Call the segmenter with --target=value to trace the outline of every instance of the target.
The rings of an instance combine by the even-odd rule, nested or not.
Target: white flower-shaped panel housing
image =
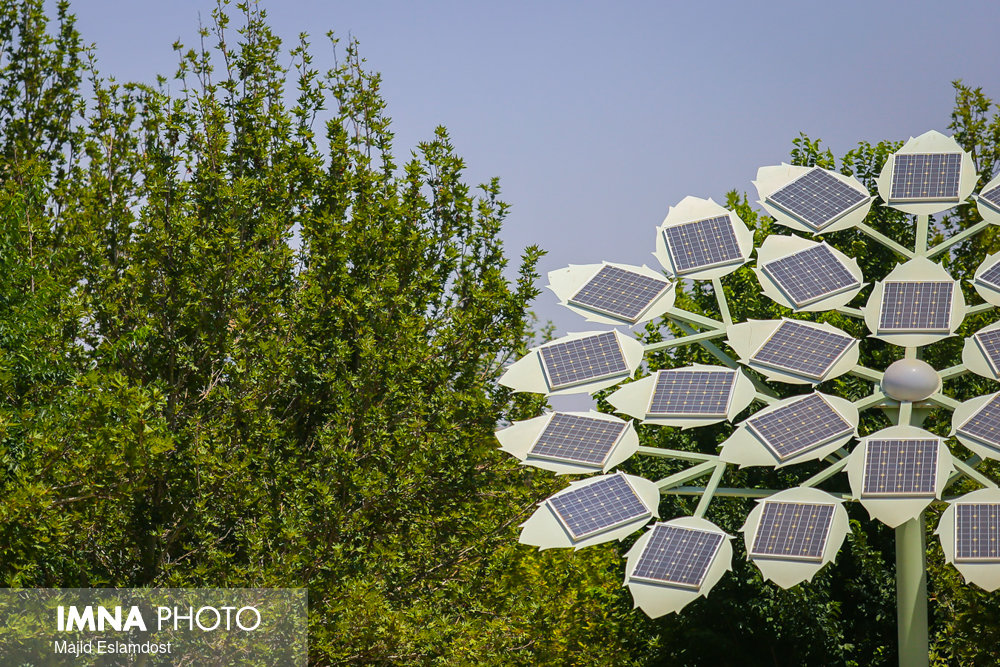
[[[549,287],[560,300],[560,304],[593,322],[611,325],[634,325],[661,316],[673,306],[676,294],[673,283],[665,279],[661,273],[644,266],[639,267],[605,262],[601,264],[574,265],[548,273]]]
[[[522,464],[563,474],[586,474],[609,471],[633,455],[640,445],[633,424],[604,413],[590,412],[553,412],[531,419],[517,422],[495,433],[502,450],[517,458]]]
[[[742,528],[748,559],[754,562],[765,578],[786,589],[810,579],[828,563],[834,560],[849,529],[848,515],[839,499],[823,491],[812,488],[800,487],[786,490],[760,500],[748,516]]]
[[[757,261],[754,270],[764,294],[776,303],[799,312],[815,312],[838,308],[847,305],[865,285],[862,272],[856,261],[831,246],[794,236],[773,235],[768,237],[757,251]]]
[[[818,167],[783,165],[761,167],[753,183],[758,193],[758,201],[777,223],[797,231],[812,234],[823,234],[850,228],[862,222],[870,211],[873,199],[865,187],[855,178]]]
[[[640,608],[652,618],[679,611],[699,597],[706,596],[711,589],[732,566],[732,537],[707,520],[695,517],[681,517],[654,525],[640,537],[626,555],[626,571],[625,582],[633,597],[635,607]]]
[[[882,281],[876,282],[863,310],[865,322],[873,337],[895,345],[910,347],[927,345],[951,336],[965,317],[966,306],[960,285],[939,265],[923,257],[917,257],[894,268]]]
[[[948,482],[948,478],[954,466],[950,452],[942,438],[915,426],[904,425],[890,427],[864,437],[852,452],[846,468],[853,497],[859,500],[872,517],[894,528],[909,520],[917,517],[934,499],[939,499]]]
[[[778,401],[759,411],[739,424],[731,436],[724,442],[719,456],[721,460],[741,467],[756,466],[781,467],[825,458],[857,436],[859,413],[853,402],[843,398],[814,392],[803,396],[795,396]]]
[[[981,188],[979,195],[974,196],[977,203],[977,209],[983,219],[991,224],[996,225],[1000,224],[1000,175],[998,175]]]
[[[941,515],[936,532],[940,539],[945,559],[957,569],[967,582],[972,582],[990,593],[1000,588],[1000,518],[1000,490],[992,487],[971,492],[949,502],[949,506]]]
[[[929,131],[915,138],[911,138],[895,153],[889,156],[876,182],[879,194],[889,207],[914,215],[930,215],[953,208],[971,195],[978,178],[971,155],[962,150],[961,146],[952,138],[935,131]]]
[[[952,430],[950,435],[955,437],[972,452],[985,459],[1000,460],[1000,392],[976,397],[962,403],[954,410],[952,417]]]
[[[859,356],[858,341],[844,332],[829,324],[787,319],[780,320],[752,320],[727,327],[727,343],[740,356],[740,362],[759,372],[769,379],[792,384],[816,384],[847,373],[857,364]]]
[[[1000,253],[988,254],[975,273],[972,284],[980,296],[989,303],[995,306],[1000,306]]]
[[[617,539],[622,540],[658,515],[659,491],[655,483],[643,478],[619,472],[571,482],[569,487],[546,499],[521,527],[520,542],[543,549],[566,547],[580,548]]]
[[[658,227],[654,255],[670,276],[694,279],[708,279],[719,278],[732,272],[748,261],[753,249],[753,233],[735,212],[726,209],[712,200],[688,196],[670,209],[662,224]]]
[[[619,411],[649,424],[687,428],[709,425],[734,418],[753,401],[755,393],[752,382],[741,370],[724,367],[696,364],[683,368],[661,370],[641,379],[623,386],[608,397],[607,401]]]
[[[556,340],[530,349],[527,355],[510,366],[499,380],[500,384],[518,391],[540,393],[548,396],[581,393],[591,393],[616,384],[633,375],[642,360],[644,350],[642,344],[618,331],[594,331],[569,334]]]
[[[982,328],[964,341],[962,356],[962,362],[972,372],[992,380],[1000,380],[1000,321]]]

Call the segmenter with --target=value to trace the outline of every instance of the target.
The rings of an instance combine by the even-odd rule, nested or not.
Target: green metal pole
[[[896,552],[897,614],[899,667],[927,667],[929,663],[926,566],[925,525],[924,513],[917,518],[910,520],[895,528]]]

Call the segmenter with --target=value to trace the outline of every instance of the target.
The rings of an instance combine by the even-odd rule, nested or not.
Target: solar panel
[[[937,332],[946,333],[950,331],[951,310],[954,285],[951,281],[886,281],[884,285],[878,333],[901,332]]]
[[[1000,329],[976,333],[973,337],[995,374],[1000,375]]]
[[[608,378],[628,373],[628,367],[622,350],[614,332],[607,332],[540,347],[540,357],[547,376],[549,387],[553,390]]]
[[[958,201],[960,173],[962,157],[960,153],[905,153],[895,155],[889,198],[891,202],[921,202]]]
[[[771,336],[750,359],[751,362],[785,371],[819,381],[855,342],[855,339],[845,334],[832,332],[785,319],[778,327]]]
[[[811,394],[803,398],[780,407],[770,412],[747,419],[746,425],[781,462],[852,432],[854,428],[818,394]]]
[[[979,198],[980,201],[984,201],[991,208],[992,208],[1000,213],[1000,186],[997,186],[984,193],[980,193]]]
[[[647,414],[651,416],[703,416],[722,417],[726,416],[738,371],[721,368],[717,370],[699,369],[675,369],[658,371],[656,383],[650,402]]]
[[[627,428],[627,423],[557,412],[553,414],[527,454],[531,457],[598,467],[603,465]]]
[[[863,488],[862,493],[867,496],[934,496],[937,473],[938,439],[876,439],[868,441],[864,470]]]
[[[1000,562],[1000,504],[996,503],[956,503],[955,562]]]
[[[762,265],[761,269],[767,275],[782,289],[796,307],[801,307],[826,297],[846,291],[862,284],[833,253],[828,246],[821,244]]]
[[[611,316],[633,322],[670,286],[670,282],[605,264],[568,302]]]
[[[566,492],[548,499],[549,506],[573,539],[578,540],[612,529],[652,514],[649,508],[645,505],[624,476],[616,474],[599,478],[593,483]]]
[[[723,215],[664,228],[665,243],[677,274],[682,274],[741,261],[742,257],[731,219],[727,215]]]
[[[1000,450],[1000,395],[990,400],[981,408],[967,419],[955,432],[972,438]]]
[[[766,197],[767,201],[781,209],[802,223],[816,231],[822,230],[847,213],[868,201],[869,197],[864,193],[845,183],[826,170],[816,167],[777,191]]]
[[[761,517],[750,553],[753,556],[801,560],[821,561],[834,516],[834,505],[822,503],[804,503],[768,501],[764,505]]]
[[[1000,261],[998,261],[982,273],[976,280],[978,282],[994,289],[995,290],[1000,291]]]
[[[700,587],[724,539],[724,535],[716,532],[664,524],[655,524],[651,537],[644,548],[630,577],[634,579],[695,589]]]

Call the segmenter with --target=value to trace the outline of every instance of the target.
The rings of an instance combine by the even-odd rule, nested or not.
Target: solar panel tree
[[[678,611],[707,592],[731,569],[734,537],[705,518],[710,503],[718,495],[756,500],[741,529],[746,553],[767,580],[786,588],[810,579],[836,556],[850,527],[845,502],[860,502],[870,515],[895,530],[899,664],[928,665],[925,511],[934,501],[946,503],[936,530],[945,557],[968,581],[990,591],[1000,588],[1000,489],[977,468],[986,459],[1000,459],[1000,393],[960,402],[944,391],[944,381],[969,373],[1000,380],[1000,323],[986,326],[964,341],[960,362],[938,369],[920,359],[927,346],[951,337],[966,317],[1000,306],[1000,253],[988,256],[971,280],[984,304],[967,305],[960,283],[937,261],[957,244],[1000,222],[1000,176],[973,193],[978,180],[972,157],[952,138],[933,131],[911,139],[889,157],[876,181],[879,202],[857,178],[816,166],[777,165],[760,168],[754,182],[762,208],[791,233],[768,235],[756,250],[754,271],[761,292],[788,314],[778,319],[735,321],[721,279],[752,260],[754,236],[737,214],[711,200],[688,197],[673,206],[656,232],[654,254],[663,271],[614,263],[575,265],[549,273],[549,285],[565,306],[604,329],[572,334],[536,347],[509,367],[499,382],[515,390],[555,395],[596,392],[621,385],[606,397],[615,412],[553,412],[508,426],[496,433],[503,449],[529,466],[583,477],[543,502],[522,526],[521,542],[543,548],[581,548],[643,532],[626,554],[625,581],[637,606],[652,617]],[[744,415],[715,452],[640,446],[636,423],[685,429],[733,421]],[[855,229],[898,256],[898,264],[880,276],[864,276],[857,260],[823,241],[827,233]],[[750,467],[810,470],[787,488],[726,487],[722,483],[736,469]],[[972,198],[983,220],[929,248],[930,218]],[[648,354],[697,343],[719,363],[662,368],[633,380]],[[686,462],[687,468],[656,481],[614,470],[635,455]],[[906,246],[867,223],[876,204],[908,215],[914,241]],[[710,281],[718,317],[676,306],[677,286]],[[861,348],[872,340],[902,349],[883,371],[859,364]],[[660,519],[660,496],[683,493],[699,498],[692,515]],[[644,343],[620,329],[651,322],[671,325],[675,335]],[[863,322],[868,334],[859,338],[811,316],[831,311]],[[929,412],[942,409],[952,412],[952,430],[946,437],[921,428]],[[860,398],[835,395],[832,379],[852,376],[866,388]],[[862,412],[884,411],[892,425],[872,431],[862,427]],[[963,477],[984,487],[956,497],[944,493]],[[845,473],[849,492],[820,488]],[[783,398],[777,387],[797,389]],[[973,454],[963,459],[956,442]]]

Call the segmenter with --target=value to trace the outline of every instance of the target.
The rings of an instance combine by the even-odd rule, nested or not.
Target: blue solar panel
[[[845,420],[819,394],[811,394],[762,415],[752,417],[745,422],[747,426],[781,462],[853,432],[853,427]]]
[[[1000,213],[1000,186],[996,186],[987,191],[979,194],[979,200],[984,202],[991,208]]]
[[[785,371],[815,380],[820,380],[855,343],[855,339],[842,333],[836,333],[790,320],[784,320],[769,338],[751,358],[751,362]]]
[[[895,154],[889,199],[890,203],[923,202],[941,202],[958,201],[961,165],[961,153],[909,153],[911,154]]]
[[[995,449],[1000,449],[1000,396],[995,396],[966,420],[963,424],[956,429],[957,433],[970,437]]]
[[[574,540],[579,540],[626,524],[639,519],[652,516],[652,512],[645,505],[625,477],[619,474],[615,474],[597,478],[594,482],[552,497],[546,502]]]
[[[876,439],[868,441],[864,470],[863,488],[862,493],[866,496],[934,496],[937,477],[938,439]]]
[[[957,503],[956,507],[955,524],[955,562],[1000,562],[1000,503]]]
[[[996,260],[994,264],[983,272],[975,281],[997,291],[1000,291],[1000,260]]]
[[[724,539],[724,535],[718,532],[683,527],[665,524],[655,524],[651,537],[640,555],[630,578],[637,580],[696,589],[700,587]]]
[[[954,284],[949,281],[885,281],[878,328],[879,333],[906,332],[925,332],[948,333],[950,329],[952,302]]]
[[[806,503],[767,501],[764,505],[750,554],[759,557],[814,561],[821,561],[834,517],[834,505],[821,503]]]
[[[634,323],[664,291],[670,287],[670,283],[666,281],[616,267],[605,265],[568,301],[572,304],[584,307],[606,315]]]
[[[841,217],[865,203],[869,198],[866,194],[848,185],[826,170],[816,167],[767,197],[768,202],[783,210],[791,216],[815,231],[819,231],[825,228]]]
[[[650,402],[647,414],[651,416],[669,417],[726,416],[737,377],[737,370],[721,369],[675,369],[658,371],[656,384]]]
[[[628,374],[628,368],[623,352],[616,336],[612,331],[559,343],[546,345],[540,349],[541,360],[548,380],[549,387],[554,390]]]
[[[792,254],[761,266],[761,270],[774,281],[796,307],[801,307],[822,299],[860,286],[860,282],[826,245],[821,244]]]
[[[665,243],[675,270],[678,275],[743,261],[732,221],[728,215],[724,215],[681,224],[664,228]]]
[[[578,415],[558,413],[553,414],[528,453],[530,457],[597,467],[602,467],[627,428],[627,423],[618,420],[612,421]]]
[[[976,333],[973,338],[987,360],[995,375],[1000,375],[1000,328],[988,331],[981,331]]]

